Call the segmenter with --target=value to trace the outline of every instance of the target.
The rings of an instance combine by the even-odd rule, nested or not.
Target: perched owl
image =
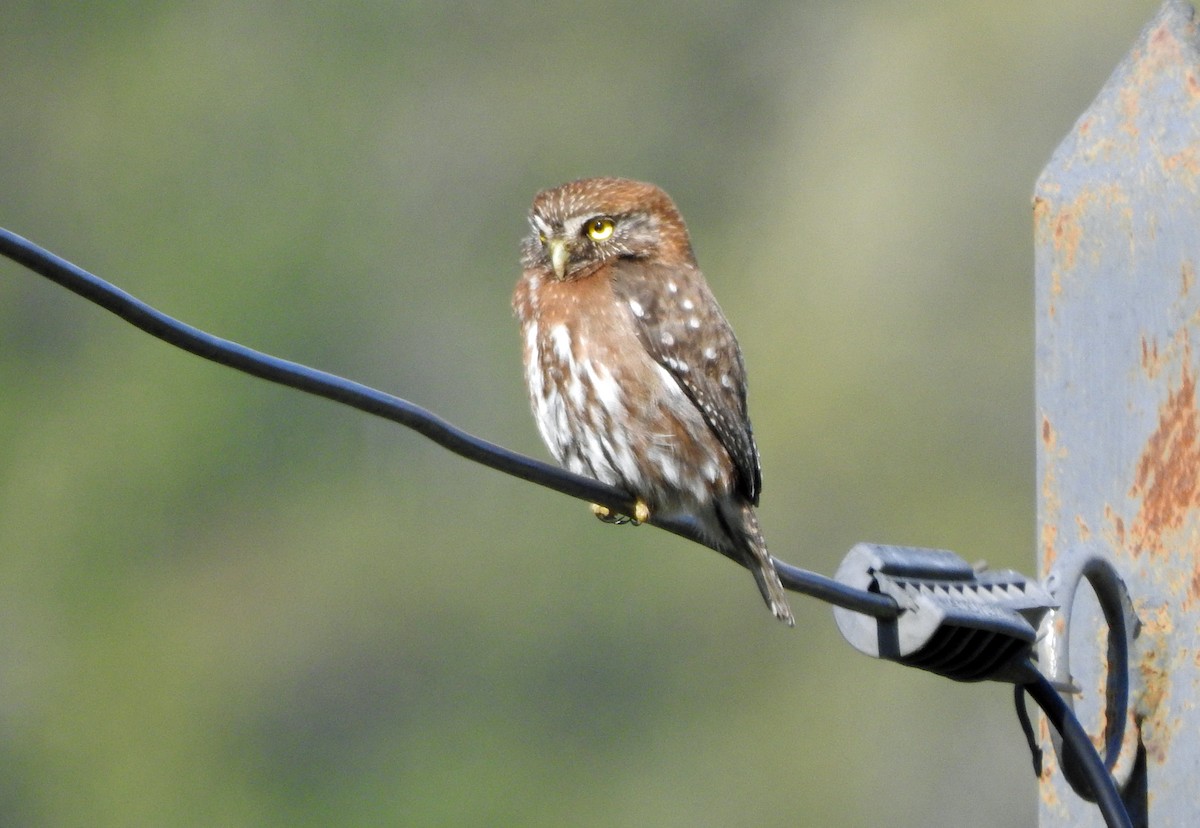
[[[536,194],[529,217],[531,230],[522,247],[523,271],[512,300],[523,331],[525,374],[538,430],[554,456],[567,469],[624,489],[637,500],[633,521],[644,522],[651,513],[692,518],[701,526],[708,539],[746,563],[774,616],[791,625],[795,622],[755,517],[762,483],[759,458],[747,412],[744,362],[736,338],[696,264],[685,223],[668,195],[654,185],[616,178],[580,179]],[[593,504],[596,515],[613,523],[629,520]]]

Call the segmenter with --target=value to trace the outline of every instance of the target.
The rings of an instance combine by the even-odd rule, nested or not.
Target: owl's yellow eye
[[[589,221],[587,225],[587,235],[594,241],[602,241],[611,237],[615,229],[615,223],[611,218],[605,217],[598,217]]]

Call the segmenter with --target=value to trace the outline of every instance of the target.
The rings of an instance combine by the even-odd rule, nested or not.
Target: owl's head
[[[650,259],[665,263],[695,263],[686,228],[678,211],[668,195],[655,185],[620,178],[591,178],[578,180],[539,192],[535,198],[529,216],[531,232],[523,242],[523,267],[542,269],[562,280],[582,278],[592,274],[602,265],[620,259]]]

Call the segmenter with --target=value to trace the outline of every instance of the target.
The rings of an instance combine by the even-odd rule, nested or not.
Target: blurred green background
[[[528,204],[536,189],[582,175],[615,174],[656,181],[674,195],[691,228],[700,261],[744,345],[766,482],[761,518],[776,556],[829,573],[856,540],[948,547],[996,566],[1034,572],[1031,190],[1038,171],[1153,13],[1156,2],[1022,2],[520,3],[7,3],[0,35],[0,222],[204,330],[406,396],[484,437],[544,458],[528,412],[509,301]],[[960,685],[860,656],[841,640],[826,605],[795,597],[796,631],[772,621],[747,574],[716,555],[655,530],[603,527],[582,504],[467,463],[400,428],[215,366],[166,346],[6,260],[0,281],[0,824],[30,826],[510,825],[515,826],[1032,826],[1036,788],[1006,685]]]

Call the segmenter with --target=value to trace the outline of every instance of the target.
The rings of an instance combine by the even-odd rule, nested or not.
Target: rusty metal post
[[[1200,46],[1191,7],[1180,0],[1168,0],[1054,155],[1038,181],[1035,194],[1039,538],[1042,576],[1080,570],[1077,562],[1090,553],[1110,562],[1127,586],[1141,627],[1130,653],[1130,706],[1125,748],[1116,772],[1135,823],[1163,826],[1200,826],[1200,410],[1196,390],[1200,365],[1200,288],[1196,276],[1200,255]],[[1119,724],[1105,720],[1121,714],[1106,706],[1106,626],[1093,596],[1082,586],[1073,607],[1051,620],[1050,648],[1072,646],[1070,669],[1078,691],[1072,694],[1085,726],[1093,735]],[[1051,754],[1040,784],[1040,826],[1102,825],[1094,806],[1082,800],[1066,781],[1061,759]]]

